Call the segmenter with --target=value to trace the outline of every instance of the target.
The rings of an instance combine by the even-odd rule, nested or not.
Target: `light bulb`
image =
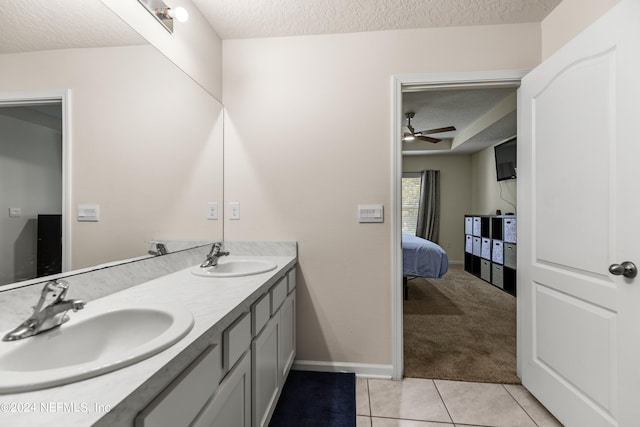
[[[168,14],[171,18],[175,19],[179,22],[185,22],[187,21],[189,16],[187,10],[183,7],[177,7],[173,9],[169,9]]]

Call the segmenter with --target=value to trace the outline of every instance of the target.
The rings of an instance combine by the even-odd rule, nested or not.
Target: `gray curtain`
[[[425,170],[421,172],[421,180],[420,197],[416,233],[417,236],[431,241],[438,244],[439,232],[440,208],[440,170]]]

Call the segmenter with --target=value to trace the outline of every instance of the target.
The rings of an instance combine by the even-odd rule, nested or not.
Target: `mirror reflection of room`
[[[60,102],[37,102],[22,104],[0,106],[0,195],[0,241],[0,285],[60,273],[62,269],[62,114]]]
[[[45,37],[35,26],[8,26],[0,50],[0,67],[4,72],[0,84],[0,105],[3,134],[7,123],[27,123],[24,117],[9,116],[8,111],[20,103],[29,102],[33,111],[33,99],[52,97],[58,102],[57,122],[58,151],[55,155],[44,149],[30,150],[35,155],[59,163],[56,177],[46,175],[43,167],[25,164],[14,174],[9,164],[16,161],[15,156],[6,152],[8,141],[2,135],[2,182],[0,226],[3,247],[0,265],[0,285],[141,257],[153,256],[155,241],[164,241],[169,252],[223,239],[222,220],[209,220],[207,210],[210,203],[222,203],[223,143],[222,104],[207,90],[99,1],[58,4],[46,17],[50,30]],[[54,260],[47,260],[48,254],[37,255],[37,248],[51,247],[37,236],[37,224],[44,226],[46,219],[60,227]],[[18,3],[8,3],[2,5],[7,14],[20,14]],[[31,128],[52,133],[47,122],[40,121]],[[87,206],[95,210],[96,216],[89,218],[82,213]],[[46,189],[34,189],[36,178],[48,184]],[[90,36],[103,27],[110,29],[99,38]],[[75,26],[69,27],[68,20],[79,16]],[[44,214],[61,216],[57,218],[36,217]],[[57,207],[50,206],[50,200],[57,199]],[[39,116],[45,116],[44,107],[40,107]]]

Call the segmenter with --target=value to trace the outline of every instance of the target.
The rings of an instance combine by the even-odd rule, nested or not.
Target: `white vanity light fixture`
[[[181,22],[186,22],[189,17],[188,11],[183,7],[179,7],[171,8],[166,5],[163,0],[138,0],[147,10],[150,13],[171,33],[173,33],[173,24],[174,20]]]

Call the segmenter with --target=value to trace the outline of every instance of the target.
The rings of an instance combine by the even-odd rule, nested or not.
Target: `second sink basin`
[[[136,304],[129,307],[113,307],[108,303],[97,300],[88,303],[85,309],[76,313],[70,313],[70,320],[61,326],[32,337],[10,342],[0,342],[0,393],[20,392],[56,386],[92,377],[130,365],[152,356],[170,347],[186,335],[193,326],[193,315],[184,308],[164,305]]]
[[[274,263],[266,260],[240,259],[221,259],[216,266],[212,267],[203,268],[196,266],[191,269],[191,272],[196,275],[206,277],[216,277],[220,278],[231,277],[237,277],[258,274],[270,271],[278,266]]]

